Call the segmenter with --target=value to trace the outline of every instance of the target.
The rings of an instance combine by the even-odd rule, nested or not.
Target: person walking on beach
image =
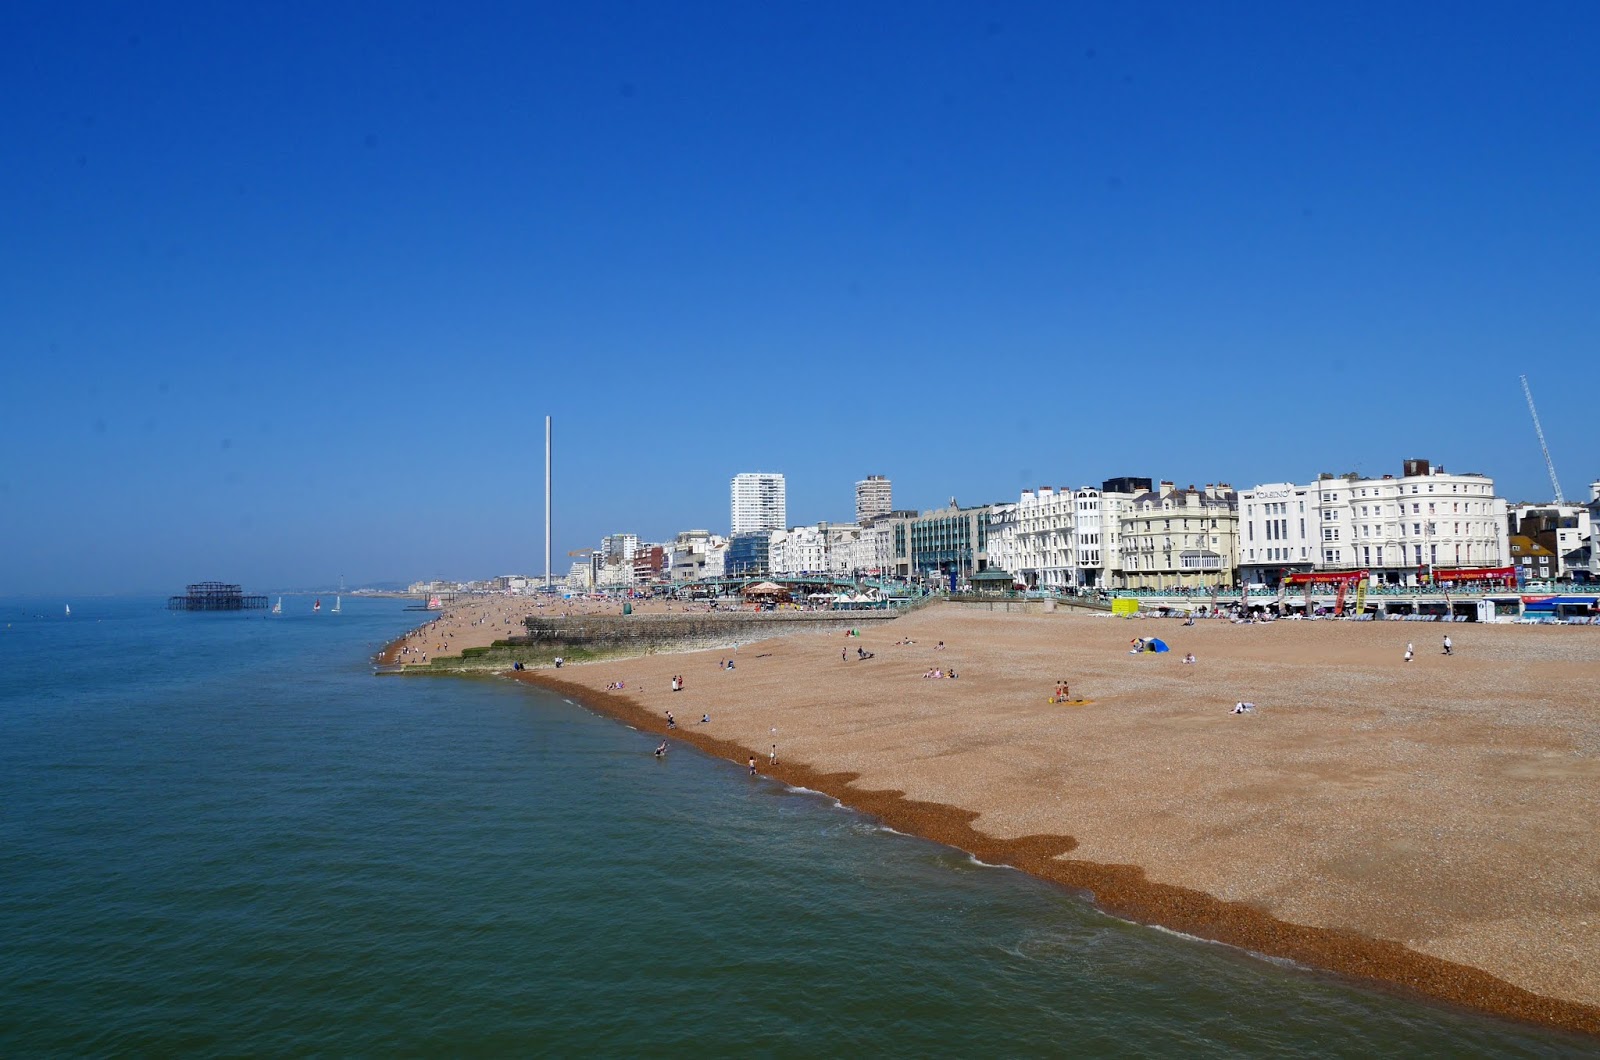
[[[1447,656],[1453,655],[1453,647],[1451,638],[1447,633],[1443,639],[1443,654]]]
[[[748,760],[749,776],[755,776],[757,771],[755,758],[752,754]]]
[[[1404,662],[1408,663],[1412,661],[1414,656],[1414,649],[1412,643],[1408,642],[1404,655]]]
[[[771,745],[771,751],[769,757],[769,766],[776,766],[778,762],[778,754],[776,749],[776,745],[775,743]]]
[[[666,718],[669,729],[675,729],[675,719],[673,714],[669,709],[666,713]]]

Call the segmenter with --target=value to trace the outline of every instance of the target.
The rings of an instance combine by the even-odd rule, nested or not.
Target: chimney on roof
[[[1159,495],[1162,499],[1168,497],[1175,489],[1174,483],[1169,481],[1161,481],[1159,484]]]

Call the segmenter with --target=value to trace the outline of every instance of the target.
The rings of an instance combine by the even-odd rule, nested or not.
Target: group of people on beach
[[[956,679],[959,675],[953,668],[947,671],[941,668],[938,668],[929,670],[922,675],[924,679]]]
[[[680,675],[674,675],[671,679],[671,691],[678,692],[682,690],[684,685],[684,678]]]

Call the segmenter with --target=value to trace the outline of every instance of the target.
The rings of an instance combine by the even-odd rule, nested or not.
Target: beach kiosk
[[[998,594],[1011,592],[1015,586],[1015,579],[1008,571],[991,568],[973,574],[970,579],[971,588],[974,593],[985,594]]]

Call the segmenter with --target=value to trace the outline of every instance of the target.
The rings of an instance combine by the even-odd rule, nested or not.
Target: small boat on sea
[[[342,597],[336,595],[336,601],[334,605],[331,609],[331,613],[340,613],[342,610]]]
[[[70,603],[65,606],[65,617],[71,617],[71,612]]]
[[[319,598],[314,601],[313,610],[315,612],[320,612],[322,606]]]
[[[282,614],[282,597],[280,596],[271,610],[271,614]]]

